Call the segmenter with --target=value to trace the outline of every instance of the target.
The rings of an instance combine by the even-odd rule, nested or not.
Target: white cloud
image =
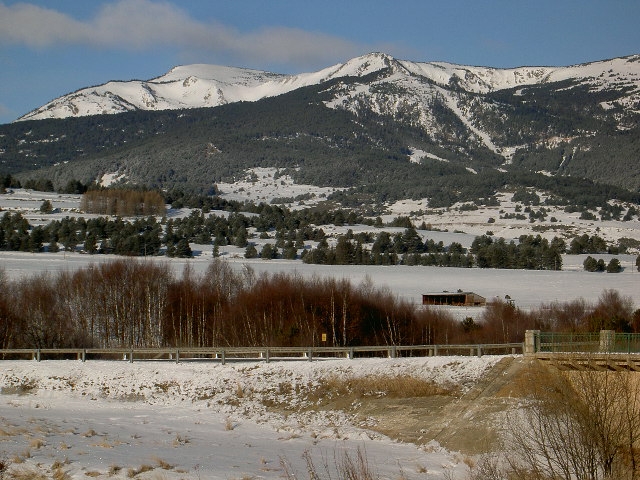
[[[26,3],[7,6],[0,4],[0,44],[16,44],[34,48],[52,48],[67,45],[91,45],[101,48],[133,50],[141,51],[156,47],[176,47],[182,49],[197,49],[219,55],[238,57],[247,60],[259,59],[263,61],[294,64],[309,64],[335,58],[347,58],[354,55],[364,53],[362,47],[339,37],[290,28],[276,27],[245,33],[234,28],[213,22],[206,23],[190,17],[185,11],[170,3],[150,0],[119,0],[105,5],[94,17],[85,21],[78,20],[58,11]]]
[[[11,115],[13,112],[7,107],[1,103],[0,104],[0,117],[5,116]]]

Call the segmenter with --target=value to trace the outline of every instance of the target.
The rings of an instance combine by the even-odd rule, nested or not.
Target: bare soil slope
[[[358,406],[356,414],[370,425],[372,420],[376,423],[373,429],[397,440],[419,444],[425,444],[435,440],[448,449],[472,455],[492,451],[499,448],[500,433],[507,425],[506,412],[519,402],[519,386],[531,362],[521,357],[505,357],[469,391],[460,397],[443,395],[420,398],[405,398],[401,399],[385,398],[368,399]]]

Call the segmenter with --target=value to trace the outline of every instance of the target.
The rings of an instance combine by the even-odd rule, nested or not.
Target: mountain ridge
[[[552,189],[567,202],[580,205],[577,190],[583,189],[583,204],[589,203],[593,182],[614,187],[617,197],[640,193],[640,55],[564,67],[523,67],[508,69],[463,66],[441,62],[408,62],[383,53],[372,53],[311,73],[292,75],[201,64],[175,67],[152,82],[111,82],[76,94],[71,100],[81,103],[50,105],[42,114],[71,113],[67,118],[19,121],[0,126],[0,173],[18,174],[23,178],[48,178],[59,188],[72,179],[99,183],[104,174],[127,183],[167,189],[176,187],[212,193],[217,182],[233,183],[255,167],[270,167],[302,184],[336,188],[332,198],[348,204],[406,198],[430,198],[430,205],[450,205],[458,201],[486,201],[504,184]],[[82,102],[102,114],[82,117]],[[123,113],[103,115],[103,101]],[[179,104],[169,102],[171,96],[179,99]],[[212,106],[202,106],[205,97]]]
[[[244,68],[203,64],[183,65],[174,67],[165,74],[148,80],[110,81],[100,85],[81,89],[58,98],[20,117],[17,121],[102,114],[111,114],[134,110],[155,110],[211,107],[238,101],[252,101],[289,92],[294,89],[345,77],[361,77],[389,68],[403,69],[407,75],[421,77],[442,86],[448,86],[455,82],[459,88],[470,93],[487,93],[514,87],[578,78],[602,77],[606,70],[616,71],[618,82],[635,86],[635,97],[640,99],[640,54],[564,67],[520,67],[503,69],[460,65],[444,62],[417,62],[397,59],[385,53],[373,52],[314,72],[295,74],[282,74]],[[605,83],[607,79],[603,79],[596,85]],[[625,68],[634,63],[635,68]]]

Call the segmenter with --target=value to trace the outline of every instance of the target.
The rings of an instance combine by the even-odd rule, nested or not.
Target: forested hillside
[[[216,107],[184,110],[143,111],[52,120],[25,121],[0,126],[0,174],[11,174],[22,180],[49,180],[57,190],[72,181],[101,182],[106,174],[122,183],[213,194],[219,182],[232,183],[254,167],[273,167],[302,184],[337,188],[331,199],[345,206],[373,205],[405,198],[428,198],[431,206],[448,206],[460,201],[489,201],[500,188],[526,186],[548,191],[562,205],[600,206],[612,198],[638,203],[640,183],[640,132],[633,102],[634,88],[629,83],[592,89],[593,79],[568,79],[484,92],[470,90],[463,80],[455,75],[447,86],[416,74],[407,75],[406,68],[389,60],[387,67],[362,76],[338,78],[253,102],[238,102]]]

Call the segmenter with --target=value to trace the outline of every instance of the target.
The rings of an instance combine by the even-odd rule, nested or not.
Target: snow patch
[[[257,167],[245,170],[245,176],[232,183],[221,182],[216,185],[220,196],[230,200],[273,203],[274,200],[291,208],[302,208],[314,205],[325,200],[328,195],[339,189],[332,187],[317,187],[312,185],[296,184],[290,175],[281,173],[280,169],[269,167]]]
[[[411,163],[420,164],[424,158],[428,158],[439,161],[444,162],[449,162],[449,160],[439,157],[436,155],[429,152],[426,152],[420,149],[409,147],[410,152],[409,158]]]
[[[109,173],[103,174],[98,183],[101,187],[107,187],[126,179],[126,175],[123,173],[113,172],[115,173]]]

